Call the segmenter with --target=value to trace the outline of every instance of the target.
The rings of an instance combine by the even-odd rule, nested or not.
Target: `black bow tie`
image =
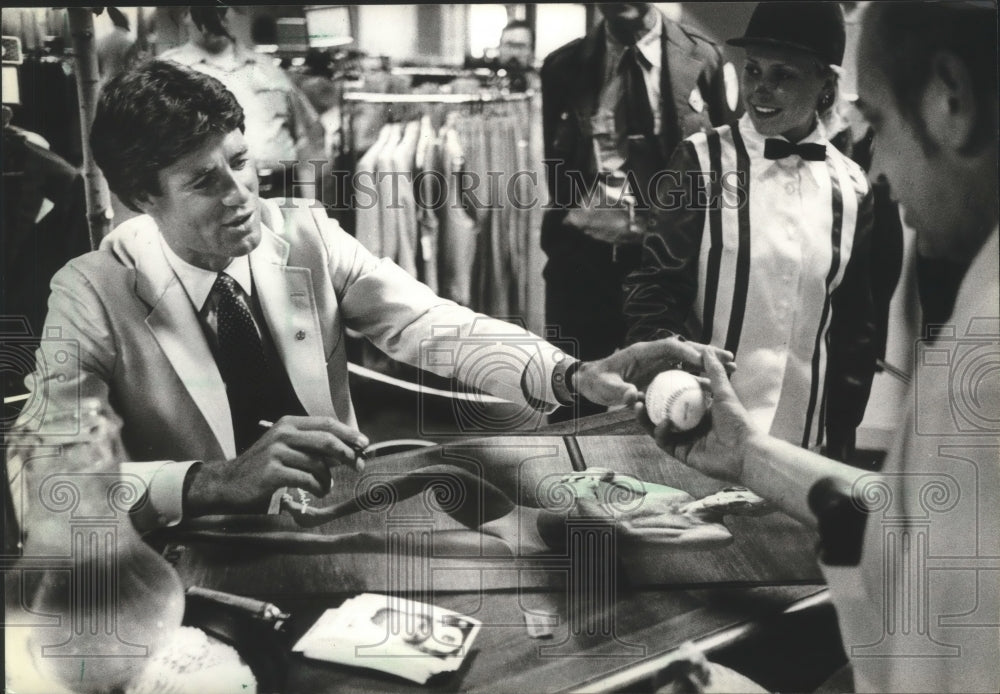
[[[765,142],[764,155],[765,159],[774,160],[781,159],[793,155],[797,155],[807,161],[824,161],[826,154],[826,145],[815,143],[796,144],[783,140],[769,137]]]

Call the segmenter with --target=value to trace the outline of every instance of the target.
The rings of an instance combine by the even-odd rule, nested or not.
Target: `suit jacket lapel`
[[[572,83],[574,88],[570,102],[578,117],[582,119],[581,126],[589,133],[589,119],[597,111],[602,85],[602,79],[604,68],[605,42],[604,24],[600,23],[586,35],[581,44],[580,67]]]
[[[274,343],[301,404],[310,415],[336,416],[333,406],[321,331],[312,288],[311,273],[308,268],[287,266],[288,244],[265,227],[260,245],[249,255],[255,286]],[[275,223],[280,222],[282,216],[267,215]],[[262,208],[270,203],[261,202]]]
[[[235,444],[229,405],[224,384],[197,316],[181,283],[174,274],[164,255],[154,225],[151,233],[138,234],[130,248],[134,258],[137,275],[137,295],[152,308],[145,321],[174,370],[214,434],[226,458],[235,457]]]
[[[695,44],[676,24],[664,18],[664,29],[662,37],[664,64],[661,74],[661,125],[660,140],[665,160],[669,159],[674,149],[683,138],[682,115],[690,111],[690,93],[687,89],[687,85],[696,84],[703,64],[694,51]]]

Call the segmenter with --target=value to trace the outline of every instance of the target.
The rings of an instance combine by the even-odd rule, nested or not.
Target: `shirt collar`
[[[663,19],[659,17],[654,26],[649,32],[639,39],[636,45],[638,49],[650,64],[655,68],[660,68],[662,63],[662,58],[661,39],[663,31]]]
[[[662,59],[661,40],[663,33],[663,20],[661,16],[657,16],[657,20],[652,29],[645,34],[637,41],[636,46],[642,55],[653,67],[658,69],[662,67]],[[617,68],[626,47],[614,37],[610,31],[605,30],[606,44],[606,54],[611,66]]]
[[[160,243],[167,261],[184,288],[194,306],[200,311],[203,307],[211,292],[219,273],[194,266],[178,256],[172,249],[160,233]],[[252,296],[252,286],[249,257],[245,255],[233,259],[223,271],[234,279],[248,296]]]

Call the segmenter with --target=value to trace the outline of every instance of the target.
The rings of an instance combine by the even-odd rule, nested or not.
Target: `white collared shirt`
[[[772,161],[764,157],[766,137],[758,133],[746,114],[737,125],[748,160],[741,165],[733,129],[727,126],[688,138],[698,158],[697,170],[721,173],[722,202],[718,218],[718,243],[712,241],[712,215],[705,215],[698,265],[698,294],[689,328],[693,335],[711,334],[709,343],[736,348],[740,368],[731,380],[757,429],[799,445],[814,446],[823,434],[822,413],[827,358],[826,343],[830,322],[829,301],[843,278],[853,248],[860,203],[869,186],[861,171],[832,147],[817,128],[800,142],[827,145],[825,161],[806,161],[796,154]],[[742,204],[736,192],[738,173],[748,176],[749,200]],[[718,162],[713,165],[709,137],[718,137]],[[833,240],[835,227],[840,228],[835,255]],[[838,203],[834,203],[834,184],[837,188]],[[835,225],[835,208],[841,219]]]
[[[853,222],[842,231],[840,270],[828,288],[826,281],[832,264],[831,231],[834,222],[831,204],[831,180],[827,161],[806,161],[795,154],[775,161],[764,158],[765,137],[757,132],[747,114],[738,122],[750,163],[750,226],[752,233],[750,278],[741,354],[741,375],[733,381],[740,384],[739,392],[755,394],[752,411],[761,429],[798,444],[803,438],[812,382],[812,363],[818,357],[823,365],[817,376],[824,383],[826,352],[815,354],[824,305],[842,277],[853,242]],[[817,127],[799,143],[822,143],[830,147]],[[810,441],[816,441],[816,415]],[[844,192],[853,197],[853,190]]]
[[[211,292],[219,273],[204,269],[190,264],[175,253],[160,232],[159,238],[166,259],[184,288],[199,318],[214,349],[218,344],[218,326],[217,317],[219,296]],[[239,298],[254,317],[259,320],[250,300],[253,292],[253,287],[249,262],[249,256],[244,255],[233,259],[223,271],[235,280],[243,293]],[[257,325],[258,335],[261,330]]]

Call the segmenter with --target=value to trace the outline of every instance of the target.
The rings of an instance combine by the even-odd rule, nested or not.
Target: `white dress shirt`
[[[830,314],[823,311],[834,289],[840,284],[851,254],[858,215],[858,194],[867,191],[867,181],[824,138],[817,128],[800,142],[826,144],[827,161],[807,161],[795,154],[775,161],[763,156],[766,137],[757,132],[747,114],[737,124],[749,158],[749,267],[744,308],[737,357],[740,367],[731,380],[757,428],[801,446],[808,425],[810,443],[819,440],[821,419],[818,414],[825,387],[826,361],[826,340],[817,336],[829,330]],[[740,207],[735,196],[735,181],[724,178],[738,169],[730,126],[718,129],[722,136],[723,203],[721,212],[723,245],[713,320],[712,344],[725,345],[734,305],[735,276],[739,273],[738,236]],[[708,214],[699,258],[698,297],[694,309],[700,329],[706,314],[710,242]],[[837,271],[831,277],[833,216],[831,166],[836,167],[844,205]],[[691,138],[704,171],[712,171],[705,134]]]
[[[178,256],[160,233],[160,241],[167,260],[191,301],[192,305],[197,313],[214,351],[218,346],[218,313],[219,295],[212,292],[218,273],[192,265]],[[260,336],[259,322],[262,318],[254,309],[251,299],[253,291],[251,274],[248,256],[235,257],[223,271],[234,279],[243,293],[239,297],[254,318],[257,331]]]

